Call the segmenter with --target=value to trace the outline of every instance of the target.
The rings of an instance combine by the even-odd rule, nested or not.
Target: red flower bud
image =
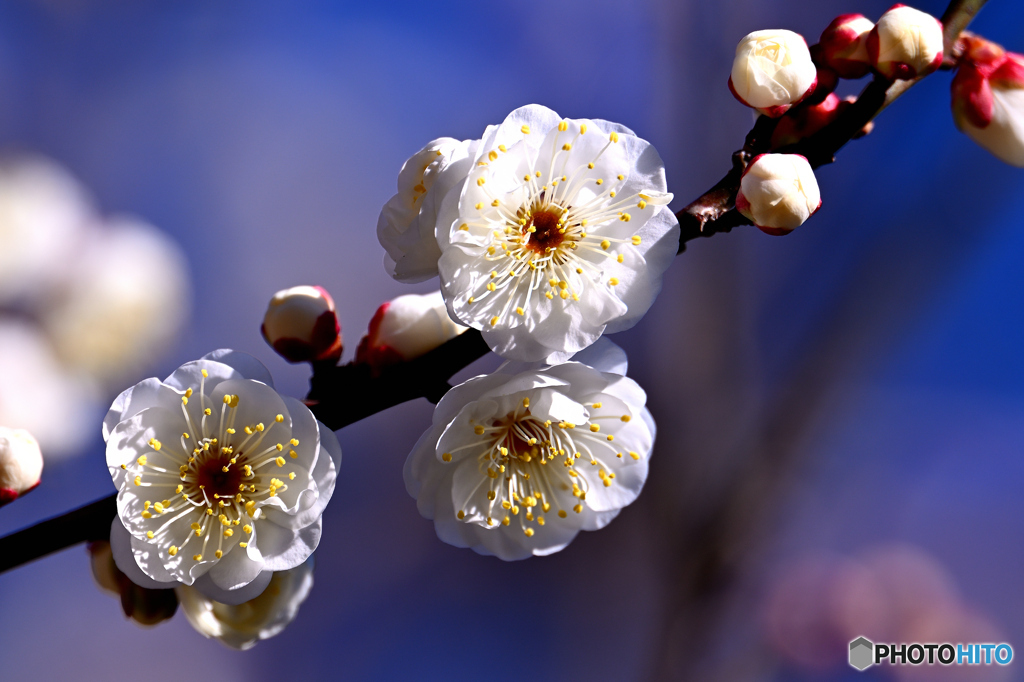
[[[338,361],[343,349],[340,325],[337,318],[334,302],[326,290],[318,286],[299,286],[277,292],[270,301],[261,330],[265,340],[279,354],[290,362]]]

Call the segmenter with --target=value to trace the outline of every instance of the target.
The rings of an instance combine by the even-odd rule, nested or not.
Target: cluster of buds
[[[22,429],[12,429],[0,426],[0,507],[11,502],[38,485],[43,467],[43,458],[37,441],[29,432]]]
[[[1024,168],[1024,55],[1008,52],[998,45],[976,36],[963,36],[961,40],[964,50],[957,72],[952,82],[952,109],[956,126],[977,143],[1008,164]]]
[[[818,43],[809,48],[801,35],[785,30],[762,30],[747,35],[738,45],[728,86],[737,99],[764,115],[777,119],[770,140],[770,149],[783,151],[820,131],[833,122],[855,99],[840,100],[834,92],[840,78],[857,79],[873,72],[889,80],[918,78],[939,68],[943,58],[943,27],[936,18],[910,7],[895,4],[875,24],[861,14],[843,14],[832,21],[823,32]],[[744,171],[735,207],[765,233],[776,235],[787,234],[810,217],[821,204],[819,189],[808,159],[796,154],[764,154],[754,158]],[[870,133],[871,122],[856,137]]]

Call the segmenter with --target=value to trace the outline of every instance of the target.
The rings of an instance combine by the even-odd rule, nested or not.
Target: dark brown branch
[[[401,403],[421,397],[436,403],[449,388],[450,377],[487,353],[488,349],[479,331],[471,329],[420,358],[387,368],[376,374],[366,365],[354,363],[341,366],[315,364],[307,401],[314,414],[330,428],[336,430]],[[742,149],[734,153],[730,171],[712,188],[676,214],[681,226],[679,254],[690,240],[719,233],[751,222],[735,210],[735,200],[743,170],[754,156],[769,151],[803,154],[815,168],[832,162],[836,153],[849,141],[856,138],[876,115],[918,81],[891,82],[877,78],[866,87],[857,100],[824,129],[795,145],[771,151],[770,140],[777,121],[763,116],[758,119],[746,138]],[[115,494],[86,506],[32,526],[0,539],[0,573],[79,542],[106,538],[110,521],[116,512]],[[987,0],[953,0],[942,17],[947,51]]]

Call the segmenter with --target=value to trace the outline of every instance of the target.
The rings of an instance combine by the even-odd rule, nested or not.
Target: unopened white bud
[[[761,30],[749,34],[738,44],[729,82],[729,88],[738,100],[766,115],[773,117],[779,117],[795,104],[803,100],[815,88],[817,72],[805,40],[799,34],[786,30]]]
[[[880,74],[891,79],[911,79],[926,75],[938,69],[943,59],[943,26],[937,19],[929,14],[897,3],[883,15],[868,36],[868,50],[873,66]]]
[[[861,14],[844,14],[833,20],[822,34],[819,42],[821,59],[826,65],[834,70],[842,78],[856,79],[867,75],[871,67],[871,61],[867,47],[868,37],[875,25]]]
[[[803,223],[821,207],[820,191],[813,170],[805,157],[792,154],[763,154],[754,158],[743,172],[735,207],[760,229],[768,234],[781,235],[787,234]]]
[[[43,460],[39,446],[35,438],[26,430],[0,427],[0,506],[7,504],[38,485],[43,467]]]
[[[963,36],[966,49],[952,84],[952,102],[953,116],[957,127],[977,143],[1005,162],[1018,167],[1024,167],[1024,55],[1007,52],[997,45],[976,36]]]
[[[371,321],[367,336],[363,338],[357,351],[357,361],[367,363],[377,368],[385,365],[411,360],[428,352],[466,331],[467,327],[455,323],[449,315],[440,291],[425,295],[403,295],[380,306]]]
[[[341,331],[333,300],[326,290],[318,286],[297,286],[276,292],[268,306],[261,329],[264,338],[275,351],[289,362],[338,361],[343,350]]]

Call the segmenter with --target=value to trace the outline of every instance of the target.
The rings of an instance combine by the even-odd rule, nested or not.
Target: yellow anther
[[[633,460],[638,460],[640,459],[640,455],[636,452],[630,451],[629,454]]]
[[[211,408],[207,408],[204,410],[204,414],[208,416],[212,415],[212,410]]]
[[[602,185],[603,183],[603,179],[599,179],[601,178],[597,179],[596,178],[595,183],[598,185]]]
[[[143,511],[141,514],[142,518],[147,519],[152,518],[152,514],[151,513],[147,511]]]
[[[552,300],[554,297],[553,293],[550,291],[549,291],[545,293],[545,297],[549,299],[550,300]]]
[[[228,538],[226,537],[231,537],[233,534],[233,530],[230,528],[226,528],[228,529],[223,530],[223,537]]]
[[[223,404],[227,405],[230,403],[231,399],[230,394],[227,394],[223,396]]]
[[[177,554],[178,550],[177,546],[171,545],[168,550],[168,554],[173,557]]]
[[[141,476],[138,475],[134,477],[134,483],[137,487],[141,485]]]
[[[165,506],[160,502],[158,502],[153,505],[153,509],[158,513],[164,513],[165,510]]]
[[[442,456],[442,460],[445,462],[449,462],[453,459],[451,453],[443,453]]]
[[[640,210],[646,208],[647,204],[645,201],[642,200],[638,202],[637,206]]]
[[[606,250],[611,246],[611,242],[608,240],[604,240],[600,243],[600,247],[604,250]]]
[[[257,424],[256,425],[256,431],[261,432],[265,431],[265,426],[262,422]]]
[[[614,440],[614,435],[609,434],[606,438],[610,442]]]
[[[591,424],[590,427],[590,431],[593,432],[597,432],[600,430],[600,426],[596,424]]]
[[[595,167],[593,163],[588,163],[587,167],[589,168],[587,169],[594,169],[594,167]]]
[[[242,527],[243,532],[247,533],[245,534],[250,534],[252,531],[252,526],[247,524]]]
[[[620,220],[624,222],[628,222],[632,219],[629,213],[624,213],[620,216]]]
[[[214,513],[213,509],[212,508],[208,508],[206,509],[206,513],[208,516],[212,516]]]
[[[637,246],[641,244],[641,237],[638,235],[634,235],[631,239],[631,243],[635,246]]]
[[[492,207],[498,207],[500,206],[500,202],[498,199],[494,199],[491,204]]]
[[[293,438],[288,442],[293,446],[298,446],[299,444],[299,440],[294,438]]]
[[[558,129],[561,133],[562,132],[566,131],[568,128],[568,122],[564,120],[558,123]]]
[[[198,562],[202,560],[202,554],[197,554],[193,555],[193,560]]]
[[[461,231],[469,231],[469,227],[467,223],[462,223],[458,229]]]
[[[277,423],[281,423],[284,421],[284,417],[282,414],[278,414],[277,416],[276,414],[275,420]]]
[[[511,520],[509,516],[505,516],[502,520],[502,525],[509,526]]]
[[[137,460],[137,464],[141,466],[147,465],[146,464],[148,460],[146,455],[141,455]]]
[[[295,472],[290,472],[288,475],[289,480],[294,480],[296,476]]]
[[[614,286],[618,285],[619,284],[619,280],[618,279],[613,277],[609,279],[609,285]]]
[[[122,470],[126,470],[127,469],[127,465],[125,464],[121,464],[120,467]]]
[[[495,316],[491,318],[490,323],[491,326],[496,326],[499,320],[498,316]]]
[[[530,134],[530,129],[529,125],[524,124],[521,128],[521,132],[524,134]]]
[[[617,257],[616,259],[619,264],[620,262],[620,264],[624,262],[624,255],[620,253]]]
[[[493,501],[496,497],[496,492],[494,491],[488,491],[487,496],[487,497],[489,501]]]
[[[495,161],[498,157],[498,153],[493,150],[492,150],[488,153],[488,157],[491,162]]]
[[[215,553],[215,558],[219,559],[222,558],[223,554],[224,553],[220,550],[216,550]]]
[[[631,419],[630,415],[623,415],[620,417],[620,421],[628,423]]]
[[[229,403],[229,407],[234,408],[239,404],[239,396],[237,395],[232,395],[231,398],[231,402]]]
[[[563,144],[562,150],[565,151],[570,151],[572,147],[571,148],[571,144],[567,143],[565,144]]]
[[[565,510],[558,510],[558,516],[561,518],[566,518],[567,514]]]
[[[498,146],[498,149],[502,152],[507,152],[507,147],[504,145],[502,144]]]
[[[502,507],[507,510],[511,509],[512,506],[510,501],[506,500],[504,500],[501,504]]]
[[[524,314],[524,309],[521,307],[517,307],[516,310],[517,314],[521,316],[525,315]]]
[[[477,186],[482,186],[485,184],[486,180],[484,177],[479,177],[476,181]]]
[[[619,141],[619,137],[618,133],[613,131],[612,133],[611,131],[609,138],[612,143],[616,143]]]
[[[479,203],[475,204],[475,209],[477,210],[481,210],[484,206],[483,202],[477,202]]]
[[[239,547],[244,548],[242,549],[247,548],[247,543],[245,542],[240,542],[239,545]]]
[[[279,443],[275,445],[275,447],[279,452],[284,450],[284,445],[280,443]]]
[[[524,534],[528,537],[532,537],[534,534],[534,530],[531,528],[528,528],[524,529]]]
[[[194,530],[198,530],[201,528],[200,524],[196,523],[193,523],[189,526]]]
[[[474,427],[474,431],[476,435],[481,435],[485,432],[485,428],[481,425],[478,425]]]

